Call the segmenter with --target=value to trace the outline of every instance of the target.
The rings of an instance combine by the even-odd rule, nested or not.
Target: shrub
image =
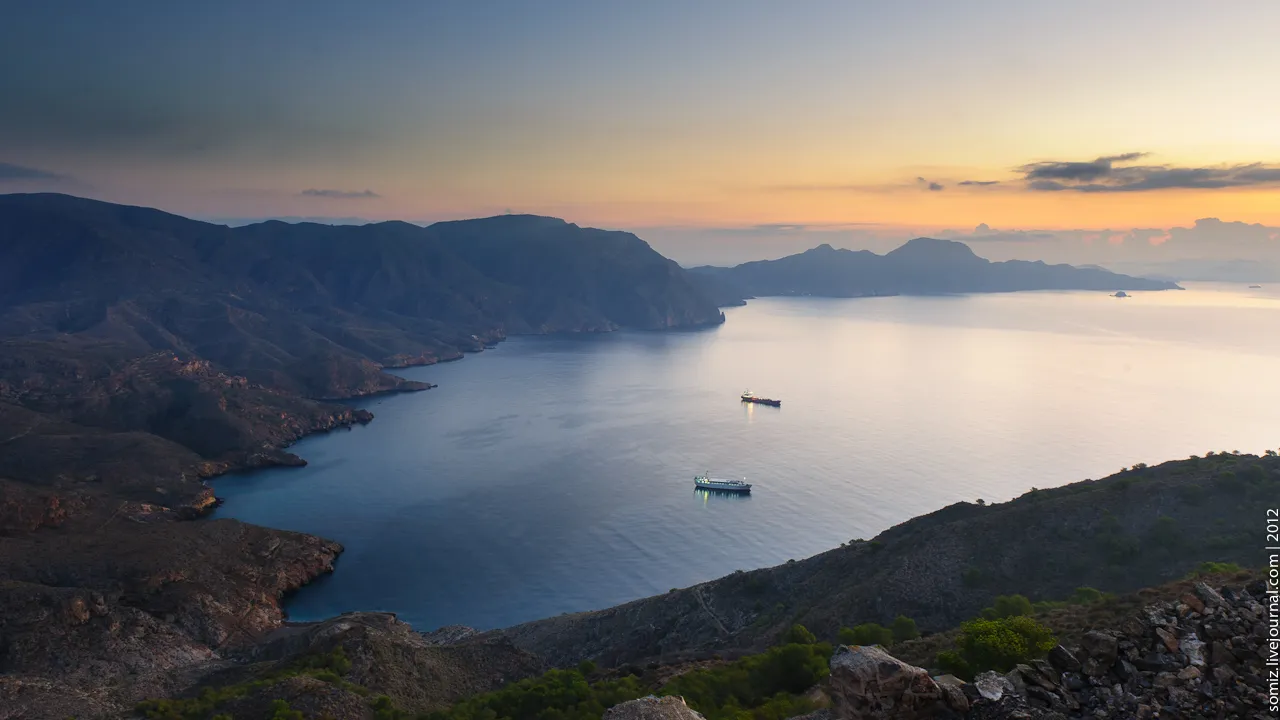
[[[794,624],[783,637],[783,644],[793,644],[810,645],[817,642],[816,636],[801,624]]]
[[[1094,588],[1085,586],[1076,588],[1068,602],[1077,605],[1086,605],[1112,598],[1112,594],[1103,592]]]
[[[962,624],[959,642],[960,655],[974,674],[988,670],[1008,671],[1018,664],[1041,658],[1056,645],[1056,640],[1048,628],[1027,616],[1012,616],[999,619],[983,619],[975,620]]]
[[[1252,485],[1259,485],[1264,483],[1269,479],[1267,473],[1261,465],[1255,463],[1245,468],[1241,473],[1241,478],[1246,482]]]
[[[975,674],[967,661],[956,651],[943,651],[936,654],[935,664],[945,673],[949,673],[967,681],[971,680]]]
[[[1151,547],[1165,551],[1173,551],[1180,547],[1183,543],[1182,533],[1179,531],[1177,523],[1173,518],[1161,515],[1153,524],[1149,531],[1146,540]]]
[[[1244,489],[1245,485],[1237,476],[1233,471],[1223,471],[1213,478],[1213,482],[1219,487],[1224,490],[1231,491],[1240,491]]]
[[[1016,594],[1007,596],[998,596],[992,606],[982,610],[981,617],[987,620],[995,620],[1018,616],[1030,616],[1033,611],[1033,607],[1029,599],[1022,595]]]
[[[782,720],[816,710],[816,705],[799,695],[826,677],[832,647],[827,644],[806,644],[790,643],[725,664],[696,670],[675,677],[656,692],[660,695],[678,695],[709,720]],[[589,683],[579,670],[551,670],[540,677],[522,680],[490,693],[471,697],[447,710],[429,714],[428,720],[598,720],[608,707],[649,694],[652,690],[639,681],[640,669],[628,666],[622,678]],[[788,634],[814,636],[797,624]]]
[[[879,645],[885,647],[891,646],[895,638],[892,630],[875,623],[864,623],[851,628],[844,627],[840,629],[838,637],[841,643],[847,645]]]
[[[1237,564],[1228,562],[1203,562],[1187,575],[1188,578],[1192,578],[1216,574],[1234,574],[1242,572],[1244,569]]]
[[[281,699],[277,699],[271,703],[270,709],[272,713],[269,720],[304,720],[302,713],[299,711],[291,709],[287,701]]]
[[[747,657],[725,666],[696,670],[673,678],[660,692],[664,695],[680,695],[694,709],[710,720],[736,720],[740,717],[791,717],[787,715],[768,714],[794,709],[799,698],[788,697],[801,694],[827,676],[831,647],[824,644],[789,644],[773,648],[761,654]],[[741,712],[752,707],[764,711],[763,715]],[[801,707],[802,714],[812,708]]]
[[[962,581],[965,586],[970,587],[976,587],[982,585],[985,579],[984,573],[977,567],[970,566],[966,568],[962,575]]]
[[[581,661],[578,665],[578,670],[582,675],[587,676],[593,674],[596,670],[596,664],[592,661],[590,659]]]
[[[892,633],[894,642],[902,642],[918,638],[920,634],[916,622],[912,619],[899,614],[892,624]]]

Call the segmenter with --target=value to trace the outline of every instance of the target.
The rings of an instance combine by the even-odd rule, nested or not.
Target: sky
[[[154,207],[205,219],[281,217],[429,221],[518,212],[560,216],[578,224],[634,230],[671,256],[690,262],[776,256],[826,237],[846,246],[885,244],[913,234],[1011,235],[1023,238],[999,247],[1074,257],[1181,248],[1184,255],[1242,252],[1198,221],[1260,225],[1258,253],[1280,241],[1280,42],[1280,4],[1272,0],[1121,0],[1048,3],[1007,0],[859,2],[840,0],[697,2],[594,0],[423,2],[72,2],[6,3],[0,39],[0,192],[55,191]],[[1037,233],[1055,238],[1053,247],[1026,238]]]

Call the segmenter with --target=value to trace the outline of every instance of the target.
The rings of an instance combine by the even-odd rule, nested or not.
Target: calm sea
[[[931,298],[761,299],[728,311],[724,326],[702,331],[517,338],[459,362],[405,371],[404,376],[440,384],[429,392],[369,400],[377,419],[367,427],[306,439],[295,448],[311,465],[215,480],[222,516],[334,538],[347,546],[335,574],[302,590],[288,606],[292,619],[317,619],[348,610],[389,610],[424,631],[449,623],[491,628],[571,611],[599,608],[748,569],[802,558],[960,500],[1004,501],[1028,490],[1104,476],[1136,462],[1155,463],[1212,450],[1260,451],[1280,446],[1280,292],[1196,284],[1184,292],[1139,293],[1123,300],[1100,293],[1025,293]],[[755,483],[751,497],[709,496],[694,491],[691,478],[702,471]],[[745,388],[784,400],[781,408],[743,405],[738,397]]]

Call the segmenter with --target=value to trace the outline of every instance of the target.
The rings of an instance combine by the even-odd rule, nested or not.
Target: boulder
[[[622,703],[611,708],[604,713],[603,720],[703,720],[703,716],[688,707],[682,697],[676,696],[657,697],[651,695],[646,697]]]
[[[930,676],[927,671],[894,658],[878,646],[840,646],[832,656],[830,681],[833,703],[833,716],[842,720],[861,720],[884,719],[906,720],[935,717],[945,706],[944,697],[948,695]]]
[[[1104,666],[1108,667],[1116,660],[1118,653],[1118,642],[1116,637],[1108,633],[1096,631],[1090,631],[1084,634],[1081,642],[1083,650],[1092,658],[1097,659]]]

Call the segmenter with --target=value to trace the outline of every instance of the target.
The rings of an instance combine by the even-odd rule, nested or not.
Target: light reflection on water
[[[347,547],[336,575],[299,593],[289,604],[294,619],[312,619],[354,609],[391,610],[423,630],[454,622],[487,628],[565,612],[603,607],[730,573],[812,555],[962,499],[1004,500],[1028,490],[1114,473],[1121,467],[1219,450],[1280,448],[1280,297],[1273,291],[1206,287],[1118,299],[1099,293],[1030,293],[932,298],[766,299],[728,310],[725,326],[693,332],[518,338],[464,361],[404,372],[440,385],[430,392],[374,399],[365,404],[377,417],[368,427],[306,439],[295,448],[311,465],[214,481],[224,516],[331,537]],[[755,486],[749,496],[689,493],[693,475],[704,470],[723,477],[745,477]],[[784,401],[782,409],[740,402],[744,387]]]

